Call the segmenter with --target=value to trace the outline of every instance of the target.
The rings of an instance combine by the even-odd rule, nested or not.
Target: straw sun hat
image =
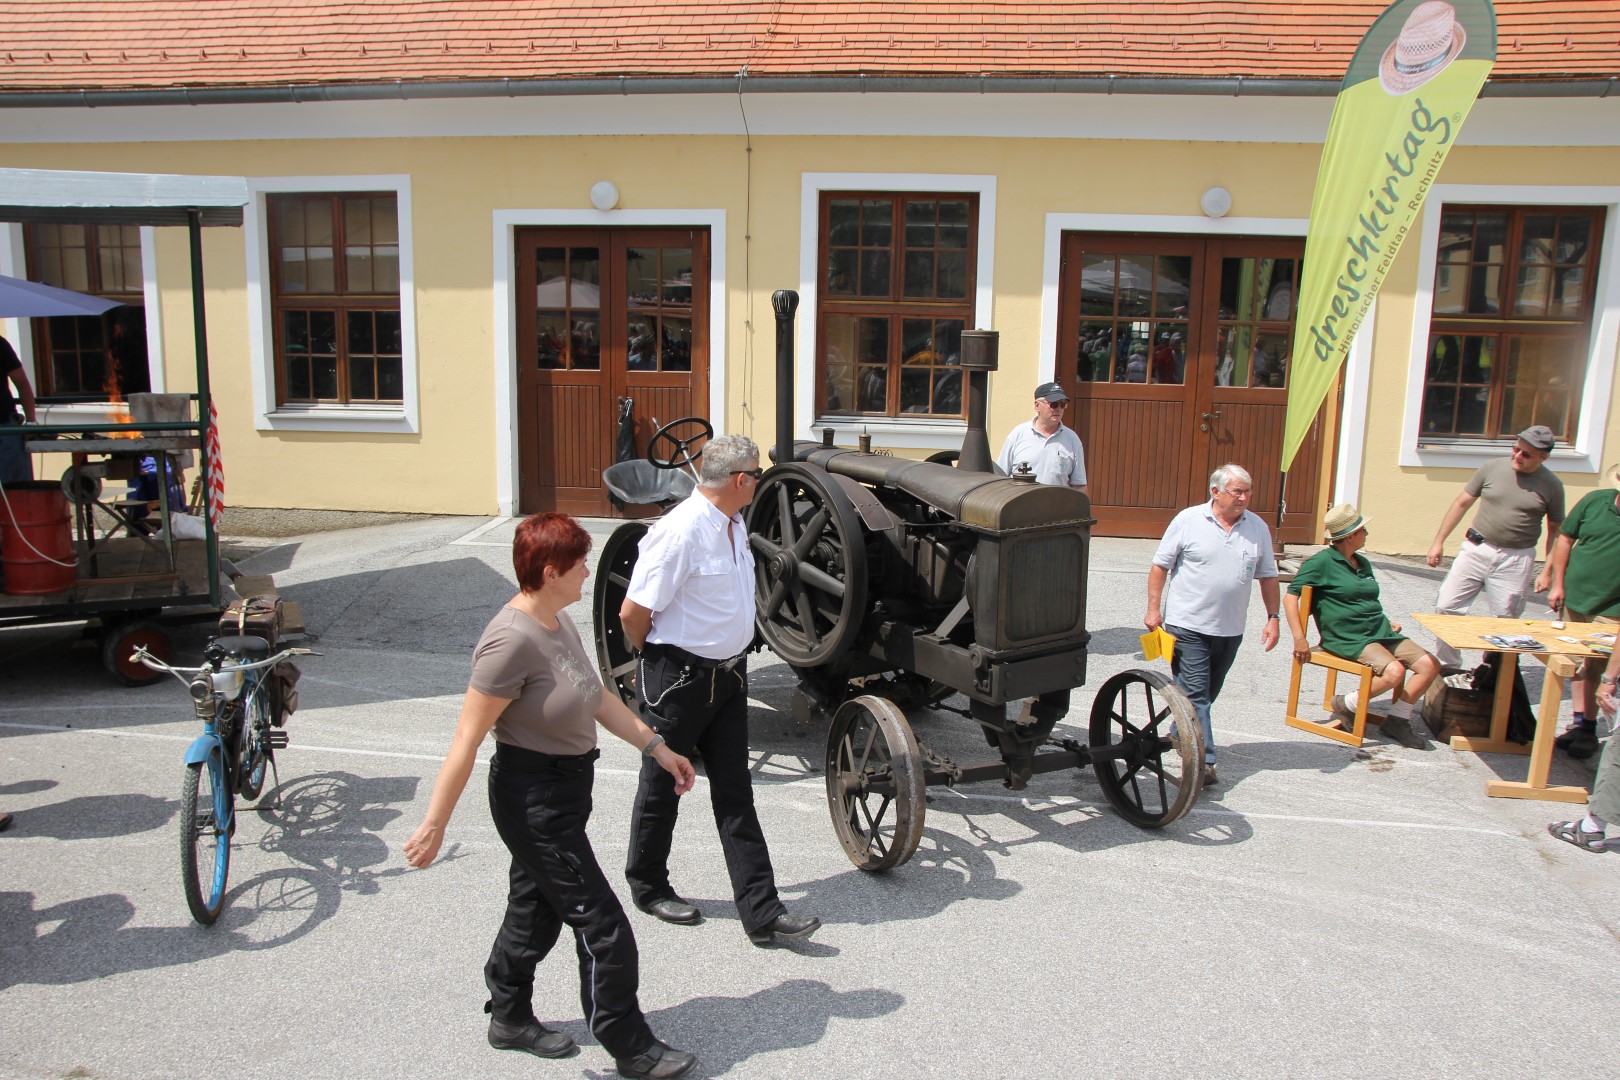
[[[1427,0],[1415,7],[1405,22],[1397,39],[1383,55],[1379,69],[1379,78],[1384,88],[1392,95],[1405,94],[1431,80],[1449,65],[1462,52],[1466,39],[1464,28],[1457,20],[1455,9],[1443,0]]]
[[[1369,519],[1363,517],[1354,504],[1336,504],[1327,511],[1324,521],[1324,528],[1327,540],[1330,544],[1343,539],[1366,525]]]

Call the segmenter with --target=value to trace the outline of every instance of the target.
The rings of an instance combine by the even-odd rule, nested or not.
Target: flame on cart
[[[121,390],[117,363],[109,353],[103,389],[108,396],[108,405],[107,418],[115,424],[132,424],[131,414],[125,406]],[[105,433],[106,437],[116,439],[139,439],[143,437],[143,432],[128,430],[110,430]]]

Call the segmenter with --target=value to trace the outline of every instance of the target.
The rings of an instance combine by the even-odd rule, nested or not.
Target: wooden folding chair
[[[1357,747],[1362,746],[1367,722],[1381,723],[1383,718],[1368,713],[1368,701],[1374,674],[1370,667],[1357,661],[1345,660],[1318,648],[1312,650],[1308,661],[1294,660],[1285,719],[1287,726]],[[1322,667],[1326,672],[1323,706],[1331,716],[1336,688],[1337,675],[1341,672],[1359,677],[1360,681],[1353,727],[1348,731],[1297,716],[1303,669],[1307,665]],[[1313,589],[1307,586],[1302,588],[1299,599],[1300,617],[1308,632]],[[1395,691],[1398,696],[1402,687],[1397,685]]]

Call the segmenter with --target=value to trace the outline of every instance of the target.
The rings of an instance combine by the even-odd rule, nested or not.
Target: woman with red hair
[[[625,1077],[667,1080],[687,1074],[696,1058],[655,1039],[637,1002],[638,952],[630,924],[598,865],[585,830],[590,813],[597,725],[640,749],[673,776],[681,795],[694,785],[694,769],[613,695],[605,692],[572,621],[562,611],[581,598],[591,538],[565,514],[547,513],[527,517],[517,528],[512,555],[520,592],[490,621],[474,651],[472,674],[451,747],[439,772],[425,818],[404,846],[411,866],[431,865],[484,739],[493,729],[497,745],[489,768],[489,801],[496,828],[512,857],[507,911],[485,968],[490,1045],[553,1058],[571,1055],[577,1047],[569,1035],[543,1027],[532,1012],[534,972],[567,924],[574,932],[580,967],[582,1007],[594,1033]]]

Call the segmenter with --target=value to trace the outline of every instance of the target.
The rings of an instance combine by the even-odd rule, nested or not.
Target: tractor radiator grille
[[[1007,560],[1007,572],[1004,578],[1003,631],[1009,647],[1071,633],[1084,627],[1086,571],[1082,536],[1072,533],[1024,538],[1013,542]]]

